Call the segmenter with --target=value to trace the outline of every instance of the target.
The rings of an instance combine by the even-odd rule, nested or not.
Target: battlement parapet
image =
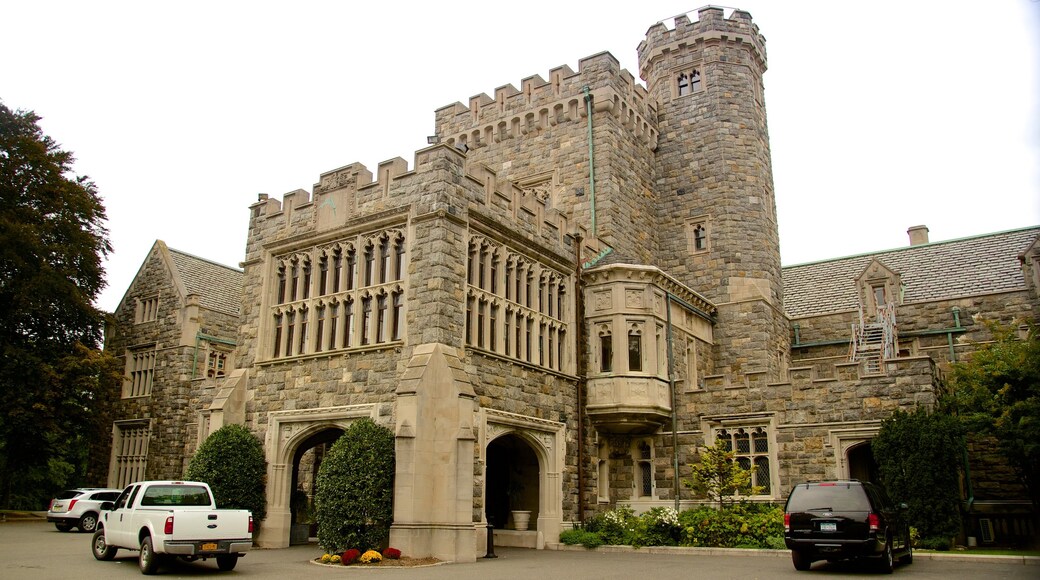
[[[618,61],[609,53],[605,52],[580,60],[578,74],[566,65],[552,69],[548,83],[537,74],[523,79],[519,91],[511,83],[497,88],[493,98],[484,93],[471,97],[467,106],[457,102],[436,110],[436,134],[443,142],[468,148],[483,147],[534,134],[565,123],[583,121],[587,116],[584,90],[589,89],[597,112],[610,111],[641,142],[655,150],[657,140],[656,109],[644,87],[636,83],[632,74],[620,68]]]
[[[910,410],[920,405],[929,408],[935,404],[937,386],[933,361],[928,356],[888,360],[883,374],[867,374],[864,367],[855,363],[844,365],[843,371],[834,377],[818,378],[811,367],[789,368],[787,382],[771,382],[769,372],[752,371],[733,376],[715,375],[703,377],[702,389],[687,393],[702,416],[720,416],[747,413],[769,413],[781,416],[787,423],[821,423],[885,419],[896,409]]]
[[[683,50],[687,46],[695,43],[714,42],[727,42],[746,45],[762,71],[766,69],[765,37],[761,34],[757,25],[753,23],[750,13],[737,9],[733,11],[730,18],[725,18],[724,8],[708,5],[697,10],[697,20],[691,21],[686,14],[674,17],[674,27],[670,30],[664,22],[659,22],[649,28],[646,34],[646,39],[639,44],[637,51],[639,59],[641,77],[646,80],[648,65],[670,52]]]
[[[751,370],[736,374],[722,374],[703,376],[704,390],[723,390],[761,388],[776,388],[788,386],[797,389],[817,389],[832,383],[846,383],[879,381],[884,382],[900,376],[915,375],[925,376],[930,380],[934,374],[934,362],[929,356],[918,356],[885,360],[885,369],[884,373],[868,372],[863,362],[845,362],[834,364],[835,370],[834,375],[822,376],[816,366],[793,367],[788,369],[786,380],[779,382],[772,381],[772,375],[763,370]]]
[[[417,210],[421,212],[447,208],[453,213],[474,209],[530,238],[550,247],[558,248],[577,232],[572,232],[569,217],[558,209],[549,207],[547,198],[535,190],[521,188],[514,183],[500,178],[489,167],[469,161],[464,151],[446,144],[439,144],[416,151],[414,169],[410,170],[406,161],[398,157],[380,163],[374,175],[362,163],[352,163],[321,174],[319,180],[313,187],[313,200],[310,192],[300,189],[285,194],[281,202],[267,194],[260,194],[257,202],[250,206],[250,230],[281,233],[275,237],[282,240],[289,234],[284,231],[292,229],[292,237],[331,230],[395,207],[430,204]],[[589,251],[601,249],[597,242],[588,242]]]

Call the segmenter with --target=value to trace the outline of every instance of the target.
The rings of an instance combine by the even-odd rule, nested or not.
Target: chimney
[[[925,244],[929,243],[928,233],[929,229],[925,225],[911,226],[907,231],[910,241],[910,245],[913,246]]]

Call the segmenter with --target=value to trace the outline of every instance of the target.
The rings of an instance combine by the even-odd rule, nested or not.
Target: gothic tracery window
[[[565,370],[567,351],[565,338],[567,325],[564,321],[566,289],[566,278],[562,273],[513,252],[506,246],[481,236],[472,236],[467,253],[466,277],[468,288],[465,306],[464,340],[467,345],[554,370]]]
[[[269,347],[265,355],[274,358],[328,353],[341,349],[383,344],[400,340],[404,332],[404,289],[401,285],[406,257],[404,233],[400,230],[389,229],[378,233],[349,238],[328,244],[300,250],[275,258],[271,271],[274,278],[271,312],[265,332]],[[363,255],[360,274],[357,256],[359,246]],[[361,304],[357,317],[354,311],[354,304]]]

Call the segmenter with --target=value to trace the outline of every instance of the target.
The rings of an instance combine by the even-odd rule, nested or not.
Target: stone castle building
[[[127,357],[127,382],[114,432],[109,485],[145,478],[178,478],[201,440],[225,423],[243,423],[265,443],[268,510],[258,541],[267,546],[288,546],[294,516],[289,499],[297,488],[308,492],[323,449],[355,418],[371,417],[396,435],[395,513],[390,543],[408,553],[466,562],[484,554],[488,522],[499,544],[542,546],[570,524],[608,506],[688,505],[697,500],[681,485],[700,447],[723,439],[754,472],[760,501],[780,501],[799,480],[870,475],[869,440],[894,409],[934,404],[941,367],[987,338],[976,317],[1037,319],[1040,227],[781,269],[764,99],[765,41],[747,12],[708,7],[650,28],[638,49],[641,84],[607,52],[581,59],[577,72],[563,67],[435,111],[435,144],[416,152],[412,168],[400,157],[381,163],[374,173],[357,162],[322,174],[311,192],[299,190],[252,204],[241,271],[155,245],[115,313],[106,348]],[[529,530],[517,530],[513,510],[532,511]],[[999,488],[990,499],[1002,506],[1019,491]]]

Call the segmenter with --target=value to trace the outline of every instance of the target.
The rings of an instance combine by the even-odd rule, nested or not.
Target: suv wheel
[[[71,524],[65,523],[55,523],[55,526],[58,531],[63,532],[67,532],[71,530],[73,526]]]
[[[812,561],[806,553],[798,550],[792,550],[792,561],[796,570],[803,571],[808,571],[811,567]]]
[[[911,538],[908,532],[906,536],[905,554],[900,559],[900,563],[904,565],[912,564],[913,560],[913,551]]]
[[[81,532],[89,533],[93,533],[97,527],[98,520],[97,519],[97,513],[89,512],[82,516],[78,523],[78,527]]]
[[[889,574],[893,573],[894,563],[891,538],[887,538],[884,552],[879,560],[879,568],[882,573]]]

